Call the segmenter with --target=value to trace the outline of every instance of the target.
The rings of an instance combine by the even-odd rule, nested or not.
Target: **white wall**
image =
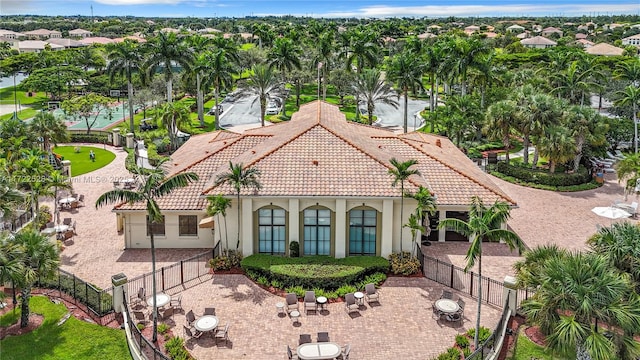
[[[164,212],[165,220],[165,236],[155,235],[154,238],[156,248],[210,248],[214,246],[212,230],[209,228],[198,228],[197,236],[179,236],[178,219],[178,215],[198,215],[198,222],[207,215],[203,212],[183,212],[179,213],[173,212]],[[150,239],[146,234],[146,213],[141,212],[139,213],[124,213],[125,226],[124,231],[126,248],[150,248]]]

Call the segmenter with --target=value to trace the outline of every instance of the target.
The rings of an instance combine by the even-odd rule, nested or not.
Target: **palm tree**
[[[432,112],[436,110],[437,102],[436,88],[436,84],[437,74],[443,59],[443,52],[440,43],[437,43],[432,46],[426,47],[425,52],[425,71],[429,74],[430,88],[430,111]],[[432,118],[431,128],[431,132],[433,133],[435,124],[435,118]]]
[[[545,261],[540,259],[539,285],[533,297],[523,302],[522,310],[532,322],[539,325],[542,332],[547,335],[547,346],[565,356],[577,352],[577,358],[590,358],[595,360],[634,359],[640,355],[640,344],[632,337],[638,330],[640,322],[640,300],[627,276],[621,276],[619,271],[611,266],[611,262],[606,254],[578,253],[561,256],[552,256]],[[609,329],[617,329],[606,334],[600,331],[598,323],[606,323]]]
[[[625,180],[625,189],[627,193],[632,193],[637,191],[636,188],[640,180],[640,154],[636,153],[636,154],[629,155],[619,162],[616,167],[618,180],[619,182]]]
[[[514,268],[517,276],[517,283],[520,288],[529,289],[535,289],[542,285],[541,283],[542,279],[538,275],[543,272],[546,261],[552,258],[560,258],[568,256],[570,253],[566,250],[561,248],[554,244],[550,244],[534,248],[534,249],[525,251],[522,255],[524,259],[519,261],[514,264]]]
[[[19,261],[21,265],[22,272],[14,279],[17,286],[21,287],[22,291],[21,304],[21,328],[28,327],[30,311],[29,304],[32,286],[36,281],[49,279],[53,277],[60,263],[60,257],[58,248],[54,242],[50,242],[50,238],[40,235],[36,230],[20,231],[15,235],[14,242],[19,248]]]
[[[476,67],[479,63],[482,56],[489,55],[491,51],[482,41],[476,38],[465,38],[455,37],[448,44],[449,58],[447,60],[453,64],[454,73],[460,77],[462,96],[467,95],[467,75],[469,68]]]
[[[170,102],[164,104],[160,107],[158,115],[162,123],[167,129],[170,141],[170,146],[172,151],[177,148],[177,143],[176,139],[180,126],[190,121],[190,116],[189,118],[190,111],[186,104],[181,102],[176,103]]]
[[[274,68],[280,71],[285,85],[288,81],[286,74],[294,69],[300,69],[300,48],[296,46],[292,40],[287,38],[277,38],[271,51],[268,55],[267,60],[270,68]],[[286,116],[286,106],[283,104],[282,108],[283,116]]]
[[[393,167],[388,170],[388,172],[393,178],[392,186],[396,186],[399,182],[401,186],[401,201],[400,214],[401,224],[403,221],[404,199],[405,195],[404,186],[404,182],[412,175],[420,175],[420,172],[416,169],[411,169],[412,166],[417,164],[419,162],[414,159],[406,160],[408,161],[401,162],[395,158],[391,158],[389,162]],[[400,237],[400,255],[402,258],[403,248],[403,232],[401,228]]]
[[[596,111],[588,107],[578,106],[573,106],[563,113],[564,122],[570,130],[575,139],[576,147],[576,154],[574,160],[574,172],[578,171],[583,153],[583,147],[587,142],[593,145],[603,145],[606,141],[605,134],[607,130],[606,122]]]
[[[412,236],[412,245],[411,256],[414,257],[415,245],[417,240],[417,236],[418,232],[423,233],[425,232],[425,229],[421,222],[421,220],[417,217],[415,213],[410,214],[410,215],[407,223],[402,226],[408,228],[409,228],[411,232]]]
[[[258,169],[249,167],[245,169],[242,163],[233,164],[232,162],[229,162],[229,171],[224,173],[219,174],[216,178],[215,185],[227,184],[233,188],[235,192],[237,200],[237,219],[238,223],[237,230],[237,238],[236,249],[239,249],[240,239],[240,197],[242,189],[249,189],[253,188],[258,192],[262,187],[259,181],[260,173]]]
[[[132,172],[137,177],[142,180],[142,184],[136,189],[124,189],[116,188],[101,195],[96,201],[96,208],[110,204],[131,203],[145,203],[147,215],[147,232],[149,236],[152,260],[152,273],[156,274],[156,266],[154,232],[152,226],[155,224],[164,223],[164,218],[161,210],[157,202],[158,198],[168,195],[178,188],[182,188],[188,186],[191,182],[199,180],[197,174],[190,172],[183,172],[168,176],[166,170],[163,165],[168,161],[168,158],[163,158],[159,163],[158,167],[154,169],[146,169],[138,167],[134,167]],[[155,294],[157,293],[156,280],[156,276],[152,276],[153,308],[152,306],[153,322],[153,342],[157,342],[157,300]]]
[[[557,163],[564,163],[572,159],[576,153],[576,142],[567,128],[560,126],[552,126],[547,129],[546,136],[540,138],[537,145],[537,148],[541,154],[549,159],[549,172],[554,174]]]
[[[25,196],[23,193],[16,188],[15,184],[10,181],[10,177],[6,171],[3,168],[0,172],[0,213],[4,218],[8,218],[8,215],[12,214],[14,210],[16,205],[20,203],[24,200]]]
[[[175,64],[181,67],[188,72],[194,60],[194,54],[175,33],[170,33],[160,32],[157,37],[148,42],[148,52],[150,56],[145,62],[144,67],[148,69],[148,75],[151,76],[155,73],[158,67],[162,66],[163,71],[166,84],[167,98],[167,102],[172,103],[172,89],[174,73],[173,65]]]
[[[409,90],[416,91],[416,89],[424,90],[422,82],[423,66],[419,58],[412,53],[407,51],[404,51],[393,57],[387,75],[391,81],[395,82],[402,93],[404,97],[404,113],[403,115],[404,133],[407,133],[408,121],[408,96]]]
[[[610,227],[603,227],[587,241],[592,252],[606,255],[609,259],[612,265],[620,271],[628,274],[632,277],[636,291],[640,290],[640,247],[637,246],[638,239],[640,239],[640,227],[629,222],[613,223]]]
[[[578,61],[573,61],[566,70],[552,75],[552,77],[557,85],[552,91],[553,92],[566,99],[572,104],[584,105],[584,92],[590,90],[588,89],[596,84],[591,79],[591,71],[582,69],[579,65]]]
[[[518,235],[511,231],[502,228],[510,217],[510,206],[506,203],[497,201],[488,208],[478,196],[472,197],[468,221],[453,218],[441,220],[439,224],[440,229],[447,228],[462,234],[470,239],[471,243],[466,255],[466,262],[465,271],[471,269],[478,261],[478,300],[476,329],[474,339],[474,345],[477,350],[478,346],[478,336],[480,328],[480,322],[482,298],[482,241],[488,241],[493,242],[504,241],[512,251],[516,247],[520,253],[524,248],[524,244]]]
[[[191,48],[194,56],[191,72],[195,74],[196,78],[196,105],[199,123],[201,127],[204,127],[204,100],[202,80],[207,70],[207,62],[204,54],[209,48],[212,42],[212,38],[202,36],[197,34],[188,37],[187,42]]]
[[[339,55],[340,57],[345,59],[345,64],[347,71],[352,71],[355,62],[356,72],[357,75],[361,75],[366,65],[375,66],[378,62],[378,47],[373,39],[372,33],[362,32],[356,30],[346,35],[350,46],[344,48],[343,51]],[[356,122],[359,118],[359,111],[357,111],[359,104],[359,94],[356,92]]]
[[[219,223],[219,217],[221,214],[224,219],[225,225],[225,248],[228,252],[229,247],[228,244],[228,239],[226,217],[226,210],[231,207],[231,199],[225,197],[221,194],[214,196],[210,196],[206,198],[209,202],[207,209],[207,214],[210,216],[216,216]],[[220,238],[222,240],[222,230],[220,226],[218,226]]]
[[[52,112],[45,111],[38,112],[29,125],[30,130],[38,137],[42,139],[42,150],[47,154],[51,152],[51,144],[56,145],[59,143],[67,142],[70,137],[65,124],[63,120],[54,116]]]
[[[390,85],[384,82],[381,77],[380,71],[376,69],[367,69],[358,76],[354,84],[353,89],[356,95],[356,98],[363,98],[363,101],[367,104],[368,124],[372,126],[373,120],[373,113],[375,109],[375,102],[381,102],[390,105],[397,109],[399,104],[395,98],[396,96]],[[359,107],[356,103],[356,114],[359,113]]]
[[[13,237],[2,234],[0,238],[0,283],[6,284],[11,282],[13,288],[24,272],[22,258],[22,248],[16,244]],[[0,301],[5,298],[4,292],[0,296]]]
[[[252,72],[245,86],[241,91],[245,93],[253,95],[258,97],[253,101],[259,101],[260,105],[260,112],[261,126],[264,126],[264,120],[268,99],[272,96],[279,94],[282,90],[282,83],[277,79],[276,75],[270,67],[262,65],[257,65],[252,68]]]
[[[144,79],[143,63],[144,65],[144,55],[141,47],[138,42],[130,39],[126,39],[122,42],[118,43],[108,44],[107,47],[109,63],[107,67],[107,73],[109,74],[111,83],[113,83],[116,75],[123,76],[127,79],[127,90],[129,113],[129,126],[132,133],[134,132],[134,122],[133,97],[134,93],[133,84],[133,74],[138,72]]]
[[[616,94],[620,98],[614,103],[619,106],[631,106],[633,115],[632,117],[634,125],[634,147],[635,153],[638,153],[638,121],[637,117],[638,107],[640,104],[640,88],[634,85],[629,85],[623,90],[617,92]]]
[[[505,149],[505,159],[508,166],[509,162],[509,153],[511,134],[511,128],[518,122],[517,111],[517,106],[515,102],[511,100],[503,100],[495,103],[488,108],[486,114],[486,118],[487,122],[485,126],[485,131],[490,133],[490,135],[501,140]]]
[[[327,85],[334,56],[336,48],[335,41],[333,34],[328,32],[322,32],[320,35],[315,46],[315,54],[311,64],[313,69],[320,68],[322,83],[322,96],[323,100],[326,100]]]
[[[614,73],[615,77],[619,79],[626,80],[632,84],[637,85],[640,80],[640,59],[635,58],[624,62],[619,63]]]
[[[219,110],[219,97],[221,89],[232,87],[233,81],[233,75],[235,72],[235,68],[233,62],[237,55],[222,48],[220,48],[206,55],[206,62],[209,74],[209,79],[213,85],[215,90],[215,128],[219,130],[220,129],[219,120],[220,115]]]
[[[544,95],[536,96],[533,101],[535,102],[534,108],[526,111],[531,111],[532,125],[530,134],[535,146],[534,157],[532,161],[532,169],[536,169],[540,151],[539,146],[539,142],[543,140],[548,132],[549,127],[558,125],[562,115],[562,109],[567,106],[566,101],[555,99],[545,94]]]

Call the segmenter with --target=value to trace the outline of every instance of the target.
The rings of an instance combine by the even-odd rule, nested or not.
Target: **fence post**
[[[165,274],[164,276],[165,267],[162,267],[161,270],[161,277],[162,289],[164,292],[165,288]],[[155,274],[154,275],[155,277]]]
[[[449,287],[453,288],[454,276],[454,268],[453,264],[449,264],[451,270],[450,273],[450,282]]]
[[[183,266],[184,261],[182,259],[180,262],[180,271],[181,285],[185,284],[184,283],[184,271]]]
[[[473,296],[473,290],[474,276],[474,272],[471,272],[470,281],[470,287],[469,294],[472,298]]]
[[[88,305],[89,303],[89,298],[88,294],[89,290],[89,286],[87,282],[85,282],[85,297],[86,295],[85,300]]]

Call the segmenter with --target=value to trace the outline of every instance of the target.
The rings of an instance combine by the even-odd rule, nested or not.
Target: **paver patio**
[[[426,359],[433,358],[454,344],[456,335],[475,327],[476,311],[475,300],[463,297],[467,304],[463,322],[454,326],[444,320],[439,322],[432,318],[432,303],[440,297],[443,286],[423,278],[409,278],[391,277],[381,287],[381,306],[361,306],[360,316],[350,316],[346,313],[342,302],[328,304],[326,312],[306,315],[301,310],[300,324],[294,325],[289,317],[279,316],[275,304],[284,301],[283,297],[274,295],[262,289],[242,275],[215,275],[196,286],[183,290],[167,291],[171,294],[182,293],[182,305],[185,311],[177,314],[167,321],[175,335],[184,337],[185,312],[193,310],[196,315],[202,315],[205,307],[215,307],[221,326],[230,321],[230,343],[226,347],[222,341],[217,346],[207,333],[200,338],[187,341],[187,347],[197,359],[286,359],[286,344],[296,349],[300,333],[311,334],[314,342],[318,331],[328,331],[331,341],[344,345],[348,343],[352,346],[351,359]],[[485,327],[494,328],[502,311],[491,306],[483,306],[481,322]]]

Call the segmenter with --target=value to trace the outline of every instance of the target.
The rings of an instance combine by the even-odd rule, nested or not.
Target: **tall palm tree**
[[[596,85],[594,81],[591,78],[591,70],[582,68],[577,61],[573,61],[566,70],[552,75],[552,78],[555,82],[557,84],[552,91],[553,93],[557,93],[559,97],[565,98],[572,104],[584,105],[584,93],[589,90],[589,88]]]
[[[227,184],[233,188],[235,192],[237,201],[237,236],[236,251],[239,247],[240,243],[240,228],[241,224],[240,201],[240,196],[243,189],[254,189],[258,191],[263,187],[259,181],[260,173],[258,169],[250,167],[244,168],[242,163],[233,164],[232,162],[229,162],[229,171],[220,174],[216,177],[215,186]]]
[[[637,85],[640,80],[640,59],[634,58],[635,59],[628,60],[624,62],[619,63],[614,73],[615,77],[619,79],[625,80],[633,84]]]
[[[31,295],[31,290],[34,283],[39,280],[49,279],[53,277],[60,263],[60,257],[58,248],[54,242],[51,242],[49,238],[41,235],[36,230],[20,231],[15,235],[14,242],[20,249],[18,258],[21,263],[22,272],[14,279],[17,286],[21,287],[22,291],[21,302],[21,322],[20,326],[23,328],[28,326],[30,311],[29,302]]]
[[[300,60],[300,49],[291,39],[285,38],[277,38],[273,47],[267,58],[269,67],[279,70],[282,75],[283,80],[285,84],[288,82],[287,73],[291,72],[294,69],[300,69],[301,65]],[[286,106],[283,104],[282,108],[283,116],[286,116]]]
[[[212,52],[207,54],[206,55],[206,65],[208,69],[209,79],[214,88],[215,94],[215,128],[220,130],[219,119],[220,115],[219,110],[219,97],[221,89],[231,88],[233,81],[233,75],[236,71],[233,61],[237,56],[221,47]]]
[[[449,52],[448,62],[452,63],[455,74],[460,77],[461,83],[461,90],[463,96],[467,94],[467,74],[469,69],[478,65],[482,56],[490,55],[491,49],[480,40],[476,38],[465,38],[455,37],[448,44],[447,48]]]
[[[30,130],[37,136],[42,139],[42,151],[47,154],[51,152],[51,144],[56,145],[68,141],[70,137],[65,124],[61,118],[56,118],[51,112],[45,111],[39,111],[29,124]]]
[[[564,163],[572,159],[576,153],[576,142],[567,128],[560,126],[552,126],[547,129],[546,136],[540,138],[538,142],[537,147],[540,153],[541,154],[549,159],[549,172],[554,174],[557,163]]]
[[[562,116],[562,109],[567,106],[567,101],[555,99],[543,93],[542,95],[534,97],[535,107],[526,111],[532,111],[531,115],[532,119],[532,125],[530,135],[535,146],[534,155],[532,162],[532,169],[536,169],[540,151],[538,144],[546,137],[550,127],[559,125],[560,120]]]
[[[612,266],[606,254],[578,253],[561,256],[552,256],[545,261],[541,259],[540,271],[537,275],[539,284],[533,297],[523,302],[522,310],[532,322],[539,325],[541,330],[547,337],[547,346],[565,356],[576,353],[578,358],[590,358],[595,360],[636,359],[640,354],[640,343],[632,338],[640,326],[640,300],[627,276],[621,276],[619,271]],[[598,325],[605,322],[609,329],[617,329],[604,334]]]
[[[124,189],[116,188],[106,192],[99,197],[96,201],[96,208],[110,204],[131,203],[145,203],[147,215],[147,232],[150,239],[150,243],[152,262],[152,273],[156,274],[156,263],[154,233],[152,225],[165,222],[161,209],[157,202],[158,199],[171,193],[176,189],[186,187],[190,183],[198,180],[197,174],[190,172],[183,172],[168,176],[164,165],[168,160],[168,158],[163,158],[156,169],[146,169],[138,167],[133,167],[132,173],[142,181],[141,185],[136,189]],[[157,300],[155,295],[157,292],[156,277],[155,274],[152,278],[153,305],[152,309],[153,319],[153,342],[157,342]]]
[[[187,37],[187,42],[191,49],[194,55],[193,63],[191,67],[191,72],[195,74],[196,78],[196,104],[198,119],[200,123],[200,126],[204,127],[204,98],[202,81],[207,69],[207,64],[204,53],[209,49],[212,42],[212,38],[202,36],[197,34]]]
[[[437,42],[432,46],[426,47],[425,52],[425,71],[429,74],[430,88],[429,95],[430,93],[430,106],[429,108],[431,112],[435,111],[437,104],[436,85],[436,81],[439,68],[443,58],[443,53],[441,45]],[[431,124],[431,132],[434,133],[435,119],[433,116]]]
[[[335,40],[333,34],[328,32],[321,32],[314,47],[315,53],[311,63],[313,69],[320,69],[320,76],[322,80],[322,98],[326,100],[327,85],[333,60],[335,55],[336,47]]]
[[[210,216],[215,216],[218,220],[218,224],[220,223],[219,218],[221,214],[223,218],[225,223],[225,248],[228,252],[229,249],[228,242],[227,226],[226,219],[226,210],[231,207],[231,199],[225,197],[221,194],[214,196],[210,196],[206,198],[209,202],[207,209],[207,214]],[[222,241],[222,230],[220,226],[218,226],[220,238]]]
[[[576,151],[573,170],[577,172],[582,158],[584,145],[587,143],[594,145],[603,145],[606,141],[605,133],[608,129],[605,120],[593,109],[588,107],[578,106],[573,106],[563,113],[563,118],[564,122],[571,132],[575,139]]]
[[[405,133],[407,133],[408,123],[408,96],[409,90],[416,91],[417,89],[424,90],[422,82],[423,68],[422,62],[412,53],[408,51],[404,51],[392,58],[389,70],[387,74],[389,80],[394,82],[397,84],[397,88],[400,89],[404,97],[403,128]]]
[[[408,180],[410,176],[415,175],[420,175],[420,172],[416,169],[411,169],[412,166],[416,165],[419,161],[412,159],[402,162],[395,158],[391,158],[389,162],[393,166],[387,171],[393,178],[392,186],[396,186],[399,182],[401,186],[401,196],[400,219],[403,224],[404,197],[405,198],[404,184],[406,180]],[[401,228],[400,235],[400,255],[402,258],[403,250],[403,232]]]
[[[177,136],[180,126],[190,121],[189,115],[190,111],[188,107],[185,103],[179,102],[176,103],[171,102],[163,104],[160,108],[158,115],[162,123],[167,129],[170,141],[170,146],[172,151],[177,148]]]
[[[493,104],[487,109],[485,131],[489,133],[492,137],[499,138],[502,142],[505,149],[505,159],[507,164],[509,164],[509,154],[511,134],[511,129],[518,121],[518,116],[517,106],[515,102],[511,100],[502,100]]]
[[[480,322],[482,298],[482,242],[487,241],[494,242],[503,241],[508,245],[511,250],[517,248],[520,253],[524,248],[524,244],[518,235],[511,231],[503,228],[510,216],[510,206],[506,203],[497,201],[488,208],[479,197],[475,196],[471,200],[468,221],[453,218],[441,220],[439,224],[439,229],[450,229],[468,237],[471,243],[466,255],[466,262],[465,271],[471,269],[478,261],[478,297],[476,329],[474,339],[474,345],[477,350],[478,346],[478,336],[480,328]]]
[[[409,228],[411,232],[412,238],[411,257],[414,257],[414,252],[416,247],[415,244],[417,240],[417,236],[418,232],[423,233],[425,232],[425,228],[422,224],[421,221],[415,213],[411,213],[406,224],[403,225],[403,227]]]
[[[417,201],[416,209],[413,214],[417,221],[419,226],[418,230],[428,236],[431,231],[429,217],[434,215],[437,209],[436,197],[426,188],[420,185],[415,193],[407,193],[405,196],[413,199]],[[413,229],[415,228],[412,223],[412,219],[409,219],[409,227]],[[424,228],[425,218],[427,226]]]
[[[162,67],[166,84],[167,98],[167,102],[171,103],[173,101],[172,90],[174,71],[173,64],[177,65],[181,67],[188,72],[194,61],[194,55],[192,50],[174,33],[170,33],[160,32],[157,36],[147,43],[148,51],[150,56],[145,62],[144,67],[148,69],[148,75],[153,77],[158,67]]]
[[[390,105],[397,109],[399,104],[396,99],[396,95],[389,84],[385,83],[381,76],[380,71],[376,69],[367,69],[358,76],[353,86],[353,89],[356,95],[356,98],[362,98],[365,103],[366,103],[368,116],[368,124],[372,126],[373,120],[373,113],[375,109],[375,102],[381,102]],[[359,107],[356,103],[356,114],[359,113]]]
[[[274,71],[270,67],[262,65],[255,65],[252,69],[252,74],[241,91],[244,93],[256,96],[254,102],[259,100],[260,108],[260,113],[261,125],[264,126],[264,120],[268,99],[272,96],[280,94],[282,91],[282,84],[278,79]]]
[[[129,125],[131,133],[135,132],[134,125],[133,94],[134,96],[133,79],[133,74],[138,73],[144,78],[144,73],[143,69],[144,61],[144,55],[142,47],[134,40],[126,39],[122,42],[118,43],[108,44],[107,47],[109,63],[107,67],[107,72],[109,75],[111,83],[113,83],[116,75],[125,76],[127,83],[127,90],[129,113]]]
[[[373,35],[368,32],[363,32],[356,30],[347,34],[348,44],[339,55],[340,57],[345,59],[345,64],[347,71],[352,71],[355,62],[356,75],[362,75],[364,68],[368,65],[373,67],[379,62],[378,57],[379,48],[375,42]],[[359,95],[361,94],[356,93],[356,122],[359,118],[359,111],[357,111],[359,104]]]
[[[632,117],[634,125],[634,147],[635,153],[638,153],[638,121],[637,116],[638,108],[640,105],[640,87],[633,85],[629,85],[623,90],[617,92],[616,94],[619,98],[615,103],[619,106],[631,106],[633,115]]]

